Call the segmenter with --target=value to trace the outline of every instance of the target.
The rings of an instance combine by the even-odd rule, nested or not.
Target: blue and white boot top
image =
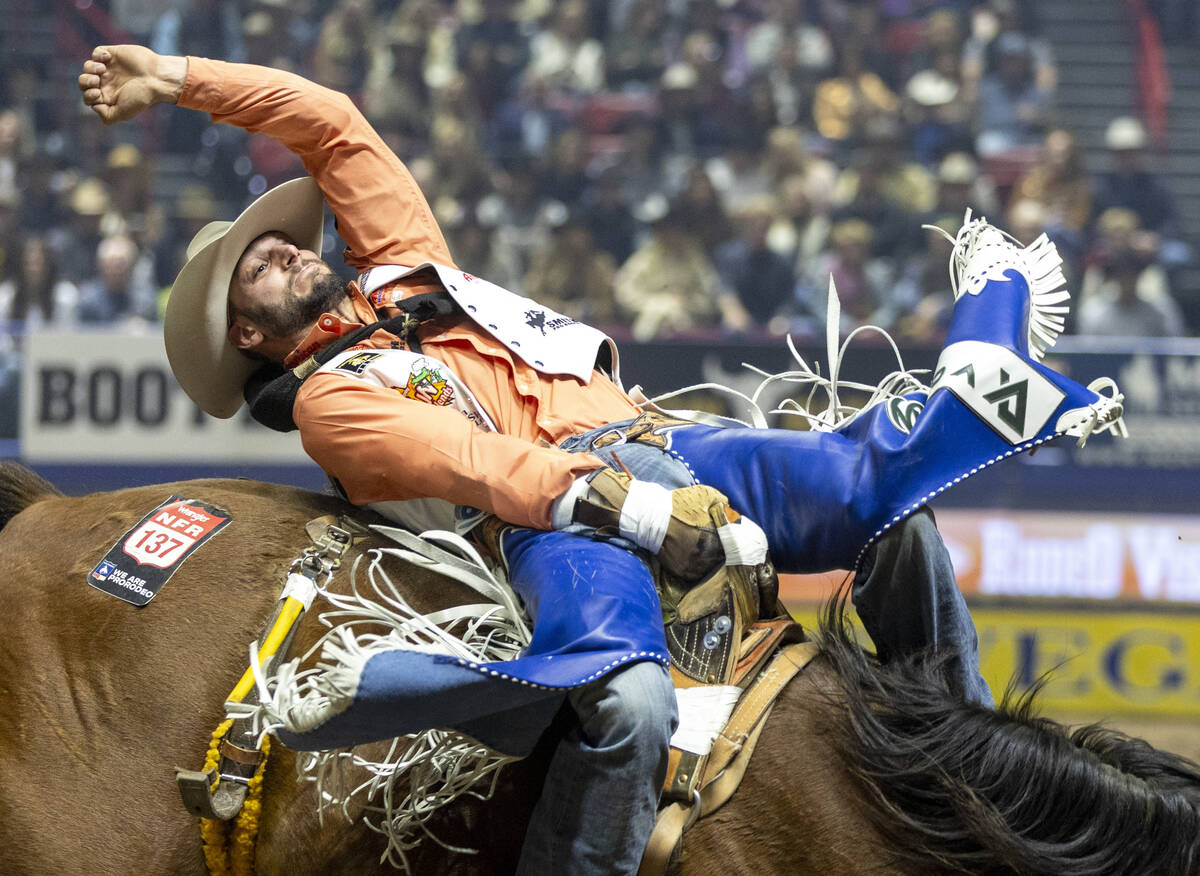
[[[1044,234],[1026,248],[982,218],[972,219],[968,210],[962,227],[954,239],[949,271],[956,302],[947,338],[930,385],[931,393],[946,388],[1017,451],[1063,436],[1076,437],[1081,447],[1091,434],[1107,431],[1124,437],[1123,397],[1110,378],[1099,378],[1084,387],[1050,369],[1040,361],[1064,328],[1069,296],[1058,251]]]

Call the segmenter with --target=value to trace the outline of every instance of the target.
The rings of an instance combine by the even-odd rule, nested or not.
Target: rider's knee
[[[654,661],[641,661],[612,672],[594,684],[572,694],[571,699],[579,719],[582,732],[592,746],[598,748],[635,748],[648,754],[659,752],[665,757],[667,746],[677,724],[676,703],[673,684],[665,667]]]

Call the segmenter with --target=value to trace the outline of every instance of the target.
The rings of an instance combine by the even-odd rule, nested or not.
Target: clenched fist
[[[83,66],[83,72],[77,79],[84,101],[107,125],[131,119],[151,104],[161,102],[176,103],[187,75],[186,58],[159,55],[145,47],[133,45],[98,46]]]

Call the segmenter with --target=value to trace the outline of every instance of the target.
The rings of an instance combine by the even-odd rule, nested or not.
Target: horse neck
[[[833,734],[845,732],[844,714],[830,704],[835,691],[828,668],[818,660],[785,688],[768,719],[743,782],[729,802],[714,816],[700,821],[684,838],[681,872],[687,874],[712,872],[714,862],[737,861],[738,872],[839,873],[899,873],[885,858],[883,840],[864,814],[869,806],[832,744]]]

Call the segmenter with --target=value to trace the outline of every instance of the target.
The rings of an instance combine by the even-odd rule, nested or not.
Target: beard
[[[309,327],[323,314],[334,309],[348,294],[348,284],[327,268],[314,281],[308,293],[300,297],[261,308],[246,309],[246,315],[257,323],[265,333],[277,338],[288,338]]]

